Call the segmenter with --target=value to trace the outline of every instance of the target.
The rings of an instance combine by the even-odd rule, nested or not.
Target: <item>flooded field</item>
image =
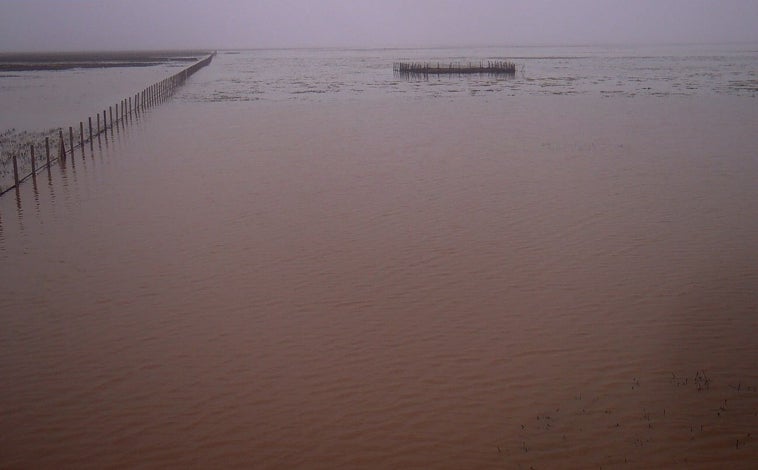
[[[204,92],[188,84],[181,99],[155,109],[103,142],[96,152],[45,172],[0,199],[0,349],[0,468],[210,468],[751,468],[758,457],[758,246],[756,130],[758,115],[753,99],[730,96],[604,98],[600,96],[421,99],[390,97],[316,102],[280,100],[250,102],[192,99]],[[196,87],[217,72],[200,72]]]

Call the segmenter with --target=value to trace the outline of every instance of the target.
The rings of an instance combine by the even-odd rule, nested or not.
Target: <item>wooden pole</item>
[[[17,159],[16,155],[12,155],[12,159],[14,178],[15,185],[18,189],[19,183],[19,177],[18,172]]]
[[[70,144],[70,148],[69,150],[72,157],[74,156],[73,149],[74,149],[73,130],[73,129],[70,125],[69,130]]]
[[[45,137],[46,157],[46,163],[49,170],[50,162],[50,152],[49,141],[49,137]]]
[[[59,159],[63,162],[65,162],[66,157],[65,150],[65,146],[64,142],[62,129],[59,129]]]
[[[82,156],[84,159],[85,155],[84,138],[84,131],[83,122],[80,121],[80,143]]]
[[[110,125],[111,131],[113,128],[113,110],[112,106],[109,106]]]
[[[92,151],[93,145],[93,135],[92,120],[91,115],[89,118],[88,116],[89,132],[89,141],[91,149]]]
[[[129,114],[131,117],[132,113],[132,98],[130,95],[129,100]]]
[[[116,123],[118,123],[119,119],[119,111],[118,102],[117,104],[116,102],[115,107]]]
[[[108,126],[107,125],[107,117],[106,110],[103,110],[103,131],[106,131]]]
[[[31,167],[32,165],[32,176],[36,175],[36,161],[35,156],[34,145],[30,143]]]

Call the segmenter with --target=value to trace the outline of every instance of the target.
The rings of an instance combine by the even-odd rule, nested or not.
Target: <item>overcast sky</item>
[[[0,0],[0,51],[191,48],[344,47],[381,47],[475,45],[645,44],[660,43],[758,42],[758,0]]]

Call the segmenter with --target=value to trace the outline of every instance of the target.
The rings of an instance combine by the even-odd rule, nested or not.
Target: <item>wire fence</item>
[[[113,131],[114,127],[126,124],[131,118],[167,101],[186,80],[199,70],[210,64],[216,53],[214,52],[203,59],[175,74],[147,87],[134,95],[123,99],[93,116],[89,116],[86,121],[80,121],[77,126],[69,126],[66,134],[63,127],[34,136],[37,143],[29,143],[28,153],[13,153],[8,161],[12,166],[13,181],[6,188],[0,183],[0,196],[19,186],[21,183],[57,162],[65,162],[67,158],[73,158],[77,149],[85,156],[88,143],[90,152],[94,152],[94,140],[99,138],[109,130]]]

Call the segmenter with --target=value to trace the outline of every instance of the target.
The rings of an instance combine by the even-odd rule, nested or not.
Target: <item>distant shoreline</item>
[[[21,53],[0,53],[0,72],[41,71],[55,71],[82,68],[146,67],[165,64],[172,62],[184,63],[198,61],[202,56],[207,55],[207,51],[159,51],[145,52],[130,51],[126,52],[101,52]]]

